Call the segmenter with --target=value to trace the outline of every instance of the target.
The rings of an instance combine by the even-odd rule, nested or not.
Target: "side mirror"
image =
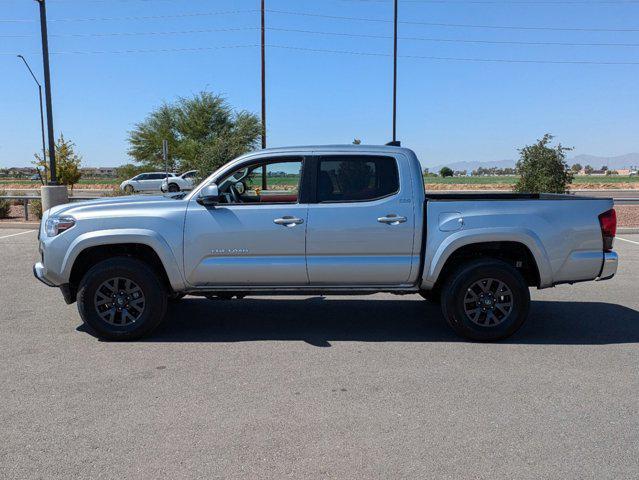
[[[199,194],[197,201],[200,205],[207,206],[214,206],[219,203],[219,190],[217,184],[210,184],[203,188]]]

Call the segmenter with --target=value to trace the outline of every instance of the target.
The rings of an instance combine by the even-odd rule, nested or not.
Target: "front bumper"
[[[616,252],[612,251],[613,252],[604,252],[604,258],[602,268],[600,273],[596,281],[606,280],[612,278],[616,274],[618,266],[618,256]]]
[[[37,263],[33,265],[33,273],[36,278],[46,285],[51,287],[55,287],[57,285],[55,285],[46,279],[44,275],[44,267],[42,263],[41,262],[37,262]]]

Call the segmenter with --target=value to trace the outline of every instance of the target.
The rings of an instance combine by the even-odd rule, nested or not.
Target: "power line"
[[[519,26],[499,25],[482,25],[466,24],[444,23],[429,22],[409,21],[400,21],[400,24],[419,25],[445,27],[462,28],[496,29],[519,30],[567,31],[607,32],[639,32],[639,28],[598,28],[568,27]],[[282,10],[273,10],[269,9],[268,12],[271,13],[298,16],[358,21],[371,22],[391,23],[394,21],[389,19],[342,16]]]
[[[470,39],[452,39],[425,37],[399,36],[398,39],[403,40],[435,42],[458,43],[498,44],[513,45],[546,46],[601,46],[610,47],[614,46],[631,47],[639,47],[639,43],[585,43],[563,42],[550,42],[534,41],[530,42],[524,41],[506,41]],[[273,27],[269,27],[268,30],[285,32],[300,33],[361,38],[393,39],[393,37],[388,35],[347,33],[343,32],[333,32],[310,30]]]
[[[518,1],[498,0],[402,0],[403,3],[428,4],[446,4],[450,5],[461,4],[493,5],[514,6],[540,6],[544,7],[549,6],[596,6],[619,5],[639,5],[639,0],[601,0],[597,1],[577,0],[539,1],[541,0]],[[394,0],[341,0],[345,1],[365,3],[389,3]]]
[[[400,55],[399,58],[405,58],[449,61],[472,62],[503,63],[518,63],[541,64],[559,64],[590,65],[639,65],[639,62],[593,61],[564,61],[542,60],[528,60],[506,59],[473,58],[459,57],[424,56],[415,55]],[[270,48],[277,48],[312,52],[323,53],[329,53],[353,55],[391,57],[392,54],[377,52],[367,52],[338,50],[320,49],[279,45],[269,45]]]
[[[95,33],[82,33],[54,34],[48,36],[52,37],[62,38],[85,37],[100,37],[123,36],[163,36],[189,34],[228,32],[255,30],[259,29],[259,27],[239,27],[235,28],[209,29],[184,30],[176,31],[162,31],[140,32],[117,32]],[[35,35],[0,35],[1,38],[22,38],[35,37]]]
[[[469,39],[456,39],[432,37],[399,36],[400,40],[448,43],[460,43],[502,45],[543,46],[615,47],[639,47],[639,43],[603,42],[566,42],[495,40]],[[78,38],[128,36],[164,36],[194,34],[249,31],[259,30],[261,27],[235,27],[237,28],[204,29],[165,31],[135,32],[76,33],[62,34],[53,34],[48,36],[59,38]],[[388,35],[351,33],[276,27],[265,27],[270,31],[345,37],[358,38],[391,39],[394,37]],[[0,35],[0,38],[31,38],[37,35],[24,34]]]
[[[639,28],[606,28],[572,27],[525,26],[497,25],[465,24],[434,22],[408,21],[399,21],[398,23],[410,25],[418,25],[442,27],[459,28],[494,29],[519,30],[560,31],[601,32],[639,32]],[[260,12],[254,8],[245,10],[237,10],[160,15],[142,16],[107,17],[69,18],[50,19],[49,22],[83,22],[129,20],[157,20],[173,18],[184,18],[239,14]],[[394,21],[389,19],[343,16],[284,10],[266,9],[266,12],[275,14],[332,19],[385,23],[391,23]],[[17,19],[0,19],[0,23],[33,23],[35,20]]]
[[[193,52],[216,50],[248,48],[259,46],[256,44],[246,44],[244,45],[234,45],[222,46],[200,47],[170,48],[148,49],[136,49],[114,50],[88,50],[84,51],[76,50],[50,52],[51,55],[82,55],[105,54],[126,54],[149,53]],[[0,55],[16,55],[15,53],[9,52],[0,52]]]
[[[502,63],[523,64],[555,64],[578,65],[639,65],[639,61],[602,61],[580,60],[547,60],[525,59],[506,59],[484,58],[437,56],[409,55],[399,55],[399,58],[465,62]],[[51,55],[81,55],[104,54],[127,54],[150,53],[179,53],[259,47],[258,44],[203,47],[170,48],[150,49],[131,49],[106,51],[102,50],[90,51],[65,51],[51,52]],[[274,48],[317,53],[324,53],[376,57],[392,57],[390,53],[311,48],[274,44],[267,44],[267,48]],[[15,52],[0,52],[0,55],[16,55]]]
[[[82,22],[105,21],[132,20],[156,20],[174,18],[179,18],[202,17],[221,15],[228,15],[246,13],[254,13],[259,10],[233,10],[225,11],[203,12],[161,15],[139,16],[109,17],[68,18],[49,19],[48,22]],[[34,23],[34,20],[20,19],[15,20],[9,19],[0,19],[0,23]]]

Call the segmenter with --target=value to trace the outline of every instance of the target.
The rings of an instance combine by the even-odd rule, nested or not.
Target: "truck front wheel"
[[[442,289],[441,306],[444,317],[452,328],[458,335],[474,341],[496,341],[509,337],[521,327],[527,318],[530,304],[530,295],[528,287],[522,275],[514,268],[503,261],[492,259],[479,259],[463,265],[448,277]]]
[[[148,334],[164,319],[167,306],[167,294],[163,285],[155,272],[146,263],[130,257],[117,257],[99,262],[89,269],[80,282],[77,298],[78,309],[82,320],[103,340],[136,340]]]

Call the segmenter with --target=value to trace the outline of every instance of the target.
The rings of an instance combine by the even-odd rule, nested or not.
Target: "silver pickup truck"
[[[270,149],[247,154],[223,166],[189,193],[175,196],[132,196],[61,205],[44,213],[39,236],[40,262],[34,265],[34,275],[47,285],[59,287],[67,303],[77,302],[81,318],[101,339],[137,339],[149,333],[164,318],[168,301],[177,301],[186,294],[218,298],[243,297],[247,295],[377,293],[418,294],[441,305],[444,317],[456,333],[473,340],[492,341],[510,336],[524,323],[530,306],[529,287],[546,288],[559,284],[610,278],[616,273],[618,258],[612,250],[617,221],[611,200],[571,196],[499,193],[477,194],[425,194],[420,162],[410,149],[384,146],[318,146]]]

